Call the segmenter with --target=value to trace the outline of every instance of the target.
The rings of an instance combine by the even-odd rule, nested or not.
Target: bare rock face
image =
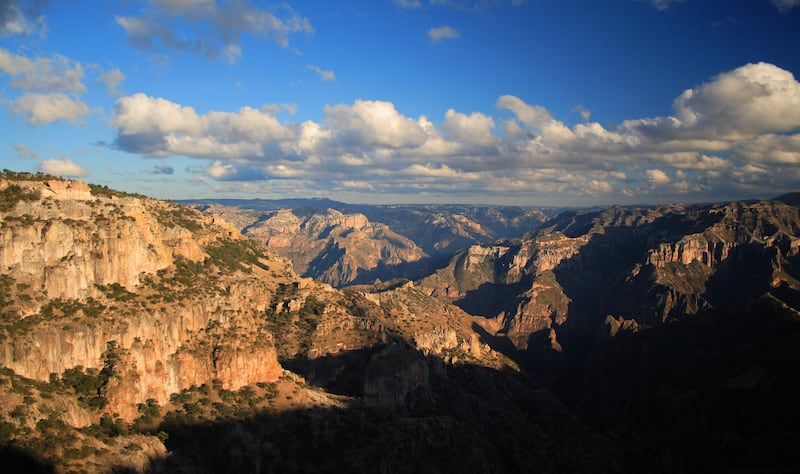
[[[203,259],[202,246],[217,238],[213,233],[194,233],[175,222],[185,218],[199,219],[199,214],[190,210],[152,200],[131,197],[93,196],[85,182],[46,181],[17,181],[17,185],[25,190],[38,193],[42,198],[31,202],[20,202],[6,214],[0,232],[0,272],[42,291],[50,298],[84,298],[96,294],[95,286],[117,283],[131,290],[139,283],[140,273],[154,273],[170,265],[176,255],[192,260]]]
[[[340,286],[354,282],[370,282],[379,277],[385,278],[394,275],[390,269],[418,261],[427,255],[409,239],[394,232],[384,224],[369,222],[363,214],[344,214],[333,209],[322,212],[299,209],[283,209],[268,215],[263,219],[242,229],[245,235],[265,244],[270,251],[290,259],[297,273],[312,277],[335,286]]]
[[[282,374],[272,336],[264,327],[264,312],[271,307],[278,283],[298,280],[286,260],[268,255],[234,231],[229,225],[181,206],[94,188],[80,182],[32,179],[0,182],[18,201],[0,214],[0,273],[3,283],[0,364],[23,376],[43,382],[76,366],[106,371],[110,375],[102,391],[112,411],[129,420],[137,416],[136,405],[150,398],[164,404],[172,393],[217,379],[225,389],[235,390],[247,384],[275,380]]]
[[[800,233],[800,213],[797,207],[772,201],[689,207],[676,205],[643,209],[614,208],[599,212],[566,213],[553,220],[548,226],[516,242],[502,242],[489,246],[474,246],[456,255],[449,264],[419,282],[419,287],[429,294],[454,303],[472,314],[487,317],[481,326],[497,334],[507,336],[520,348],[526,347],[528,335],[550,330],[560,339],[564,331],[598,331],[607,315],[620,324],[611,323],[610,333],[618,332],[622,326],[637,324],[657,325],[669,319],[694,314],[707,308],[737,304],[769,291],[792,306],[800,300],[800,263],[798,256]]]

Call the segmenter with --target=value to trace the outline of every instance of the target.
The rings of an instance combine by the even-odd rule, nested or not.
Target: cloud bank
[[[749,64],[717,76],[680,94],[673,102],[673,115],[626,120],[613,130],[588,120],[571,126],[558,119],[545,108],[511,95],[498,97],[493,115],[481,112],[465,113],[450,109],[436,123],[425,116],[407,117],[390,102],[365,100],[325,107],[323,120],[284,124],[274,114],[280,108],[270,105],[231,112],[212,111],[201,115],[190,107],[139,93],[118,99],[112,115],[112,125],[117,131],[113,146],[125,151],[152,157],[182,156],[207,160],[207,176],[218,181],[292,180],[326,192],[354,190],[400,194],[414,193],[523,196],[527,195],[604,196],[618,200],[687,194],[769,193],[790,189],[800,182],[800,84],[791,73],[769,63]]]

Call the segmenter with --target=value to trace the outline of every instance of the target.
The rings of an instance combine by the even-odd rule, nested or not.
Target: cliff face
[[[370,283],[377,280],[386,281],[399,277],[415,278],[428,273],[445,258],[473,245],[489,243],[499,238],[516,237],[539,226],[548,218],[541,210],[516,207],[491,207],[452,205],[355,205],[326,200],[301,200],[255,200],[251,201],[223,200],[225,205],[202,201],[192,203],[196,208],[234,223],[243,234],[265,243],[273,252],[291,259],[298,273],[337,286]]]
[[[17,181],[17,185],[26,190],[40,194],[41,199],[29,202],[20,202],[11,210],[3,215],[3,224],[0,228],[0,272],[43,292],[50,298],[85,298],[96,294],[95,285],[119,284],[129,289],[135,288],[142,273],[154,273],[170,265],[176,255],[192,260],[202,259],[205,255],[202,248],[218,237],[212,232],[193,232],[177,224],[189,210],[152,200],[129,197],[92,195],[86,182],[44,181]],[[0,190],[11,185],[10,181],[0,182]],[[210,225],[206,221],[198,220],[196,226]]]
[[[283,209],[267,215],[243,229],[244,235],[263,243],[270,251],[290,259],[298,273],[337,286],[349,284],[370,282],[378,278],[384,279],[399,275],[402,269],[423,259],[427,255],[411,240],[394,232],[384,224],[369,222],[363,214],[344,214],[335,210],[318,211],[306,209]]]
[[[800,225],[799,209],[773,200],[697,207],[672,206],[644,209],[610,209],[602,212],[565,214],[553,220],[547,228],[529,235],[519,241],[471,248],[454,257],[447,266],[420,281],[420,287],[429,294],[451,301],[471,313],[489,318],[480,323],[488,330],[509,336],[518,347],[526,347],[529,336],[553,328],[556,334],[580,328],[596,332],[608,315],[651,325],[710,307],[732,305],[770,291],[791,305],[798,304]]]
[[[53,180],[5,180],[0,187],[28,197],[17,202],[0,217],[0,273],[3,277],[2,343],[0,364],[23,376],[42,381],[76,366],[114,371],[102,390],[112,410],[129,420],[137,416],[136,405],[150,398],[164,404],[172,393],[216,379],[231,390],[256,382],[276,380],[281,371],[271,334],[264,329],[263,313],[271,304],[277,284],[298,279],[285,260],[261,253],[229,226],[189,209],[167,203],[92,188],[81,182]]]

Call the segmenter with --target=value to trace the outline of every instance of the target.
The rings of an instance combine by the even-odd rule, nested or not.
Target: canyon
[[[6,172],[0,178],[0,455],[12,465],[27,469],[173,472],[177,470],[413,472],[686,472],[742,468],[782,470],[798,465],[790,450],[800,418],[793,400],[800,334],[800,210],[790,196],[761,201],[554,211],[514,207],[348,205],[325,200],[192,202],[190,207],[49,176]]]

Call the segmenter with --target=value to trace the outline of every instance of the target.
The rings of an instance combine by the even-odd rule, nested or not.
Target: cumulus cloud
[[[424,143],[427,137],[425,129],[419,122],[404,116],[399,113],[391,102],[358,100],[351,106],[345,105],[329,106],[325,108],[325,114],[328,127],[333,131],[332,141],[342,146],[364,148],[372,148],[376,147],[393,149],[418,147]]]
[[[732,141],[750,139],[760,134],[791,131],[800,127],[800,85],[790,72],[768,63],[747,64],[730,72],[718,75],[711,81],[683,92],[673,104],[676,114],[672,116],[627,121],[623,126],[654,141],[687,140],[715,140]]]
[[[45,18],[42,12],[47,3],[47,0],[2,0],[0,3],[0,36],[4,36],[17,35],[26,36],[34,34],[44,34],[46,30]]]
[[[690,192],[717,193],[738,191],[771,193],[792,190],[800,180],[800,86],[790,73],[770,64],[750,64],[719,75],[680,94],[673,103],[674,115],[627,120],[614,129],[588,119],[572,125],[558,119],[546,108],[507,94],[496,99],[497,114],[449,109],[439,117],[407,116],[388,101],[362,100],[325,107],[323,120],[295,123],[279,121],[280,106],[245,107],[233,112],[212,111],[201,115],[192,108],[163,99],[139,94],[118,99],[110,122],[118,130],[114,144],[118,149],[153,157],[184,156],[207,160],[206,176],[216,181],[282,180],[323,193],[346,189],[349,194],[370,188],[382,194],[429,193],[453,196],[502,195],[551,194],[561,196],[589,196],[638,202]]]
[[[430,28],[427,33],[429,40],[435,43],[447,39],[455,39],[461,36],[457,30],[449,26],[445,25],[443,26]]]
[[[142,93],[121,98],[115,103],[111,125],[119,130],[114,145],[122,150],[158,157],[173,155],[182,155],[198,157],[262,157],[267,153],[263,145],[289,137],[289,132],[274,116],[274,109],[268,106],[261,109],[243,107],[237,112],[222,112],[212,111],[204,115],[197,114],[193,108],[180,105],[165,99],[148,97]]]
[[[84,168],[63,156],[59,158],[44,160],[40,163],[39,170],[40,172],[57,176],[68,177],[85,177],[91,174]]]
[[[215,0],[190,1],[186,0],[150,0],[151,9],[138,16],[121,16],[116,18],[116,22],[125,32],[128,41],[136,48],[147,51],[161,47],[172,50],[199,53],[210,58],[223,57],[233,64],[242,55],[241,38],[245,33],[261,37],[269,37],[282,47],[289,47],[289,35],[296,33],[313,33],[313,28],[309,20],[299,15],[286,4],[265,8],[254,7],[247,1],[219,2]]]
[[[493,118],[478,112],[467,115],[451,109],[445,113],[445,121],[441,129],[451,138],[456,141],[482,145],[490,145],[497,142],[497,138],[490,131],[496,127]]]
[[[218,181],[241,181],[262,180],[268,178],[264,171],[265,170],[254,167],[243,166],[235,166],[229,163],[224,163],[220,161],[215,161],[206,171],[210,177]]]
[[[83,117],[89,114],[89,107],[81,101],[61,93],[51,94],[25,94],[13,101],[12,112],[25,117],[26,121],[31,125],[45,125],[62,120],[74,124],[79,124],[83,122]]]
[[[496,104],[499,109],[506,109],[512,111],[523,124],[532,132],[536,134],[549,143],[560,143],[571,141],[574,137],[574,132],[561,122],[553,118],[549,111],[543,107],[527,104],[519,98],[509,95],[504,95],[499,98]]]
[[[317,66],[313,65],[307,65],[304,69],[317,73],[322,81],[335,81],[336,79],[335,73],[331,70],[324,70]]]
[[[650,169],[645,171],[645,175],[648,182],[652,184],[663,184],[668,183],[671,181],[668,175],[664,171],[657,169]]]

